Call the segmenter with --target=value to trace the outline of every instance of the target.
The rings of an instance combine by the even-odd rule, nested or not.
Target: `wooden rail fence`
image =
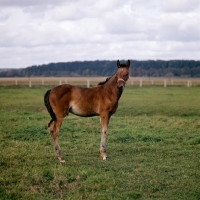
[[[25,86],[29,87],[50,86],[54,86],[64,84],[69,84],[86,87],[89,87],[97,85],[98,83],[106,80],[106,78],[104,77],[31,77],[27,78],[0,78],[0,86]],[[138,78],[134,78],[132,77],[128,80],[127,85],[132,86],[136,86],[140,87],[147,86],[161,86],[165,87],[180,86],[191,87],[200,86],[200,78],[148,78],[144,77]]]

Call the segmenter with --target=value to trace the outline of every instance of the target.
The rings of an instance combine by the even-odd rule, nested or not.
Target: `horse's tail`
[[[50,104],[49,99],[50,91],[52,90],[49,90],[45,93],[44,98],[44,103],[53,121],[57,120],[56,119],[56,116],[52,109],[51,105]]]

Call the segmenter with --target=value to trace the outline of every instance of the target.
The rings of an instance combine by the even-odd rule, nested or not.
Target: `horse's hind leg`
[[[58,118],[57,120],[52,122],[51,125],[53,122],[53,129],[51,129],[50,133],[53,141],[55,154],[57,158],[58,158],[60,162],[64,162],[66,161],[62,158],[59,144],[58,143],[58,137],[61,125],[62,125],[62,119],[60,119]]]
[[[54,120],[52,118],[51,121],[47,124],[46,129],[51,133],[53,130],[54,124]]]

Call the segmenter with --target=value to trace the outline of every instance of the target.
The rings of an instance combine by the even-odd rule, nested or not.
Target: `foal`
[[[63,119],[69,112],[79,116],[84,117],[100,116],[101,131],[100,154],[103,160],[107,160],[106,151],[106,139],[107,131],[109,120],[112,114],[114,114],[118,106],[118,101],[122,93],[126,83],[129,77],[129,73],[130,61],[128,60],[126,64],[120,64],[119,59],[117,62],[117,72],[103,83],[101,83],[97,86],[90,88],[83,88],[74,86],[67,84],[61,85],[47,91],[44,97],[44,102],[47,109],[52,119],[50,121],[47,126],[53,141],[55,153],[60,162],[66,162],[61,155],[60,146],[59,148],[58,139],[59,131],[62,124]]]

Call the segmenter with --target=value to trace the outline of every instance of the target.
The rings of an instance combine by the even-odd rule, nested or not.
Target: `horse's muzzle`
[[[117,83],[118,83],[117,87],[119,92],[122,93],[126,83],[126,81],[124,81],[124,80],[120,78],[121,79],[118,79]]]
[[[124,86],[118,86],[117,88],[120,93],[122,93],[124,88]]]

